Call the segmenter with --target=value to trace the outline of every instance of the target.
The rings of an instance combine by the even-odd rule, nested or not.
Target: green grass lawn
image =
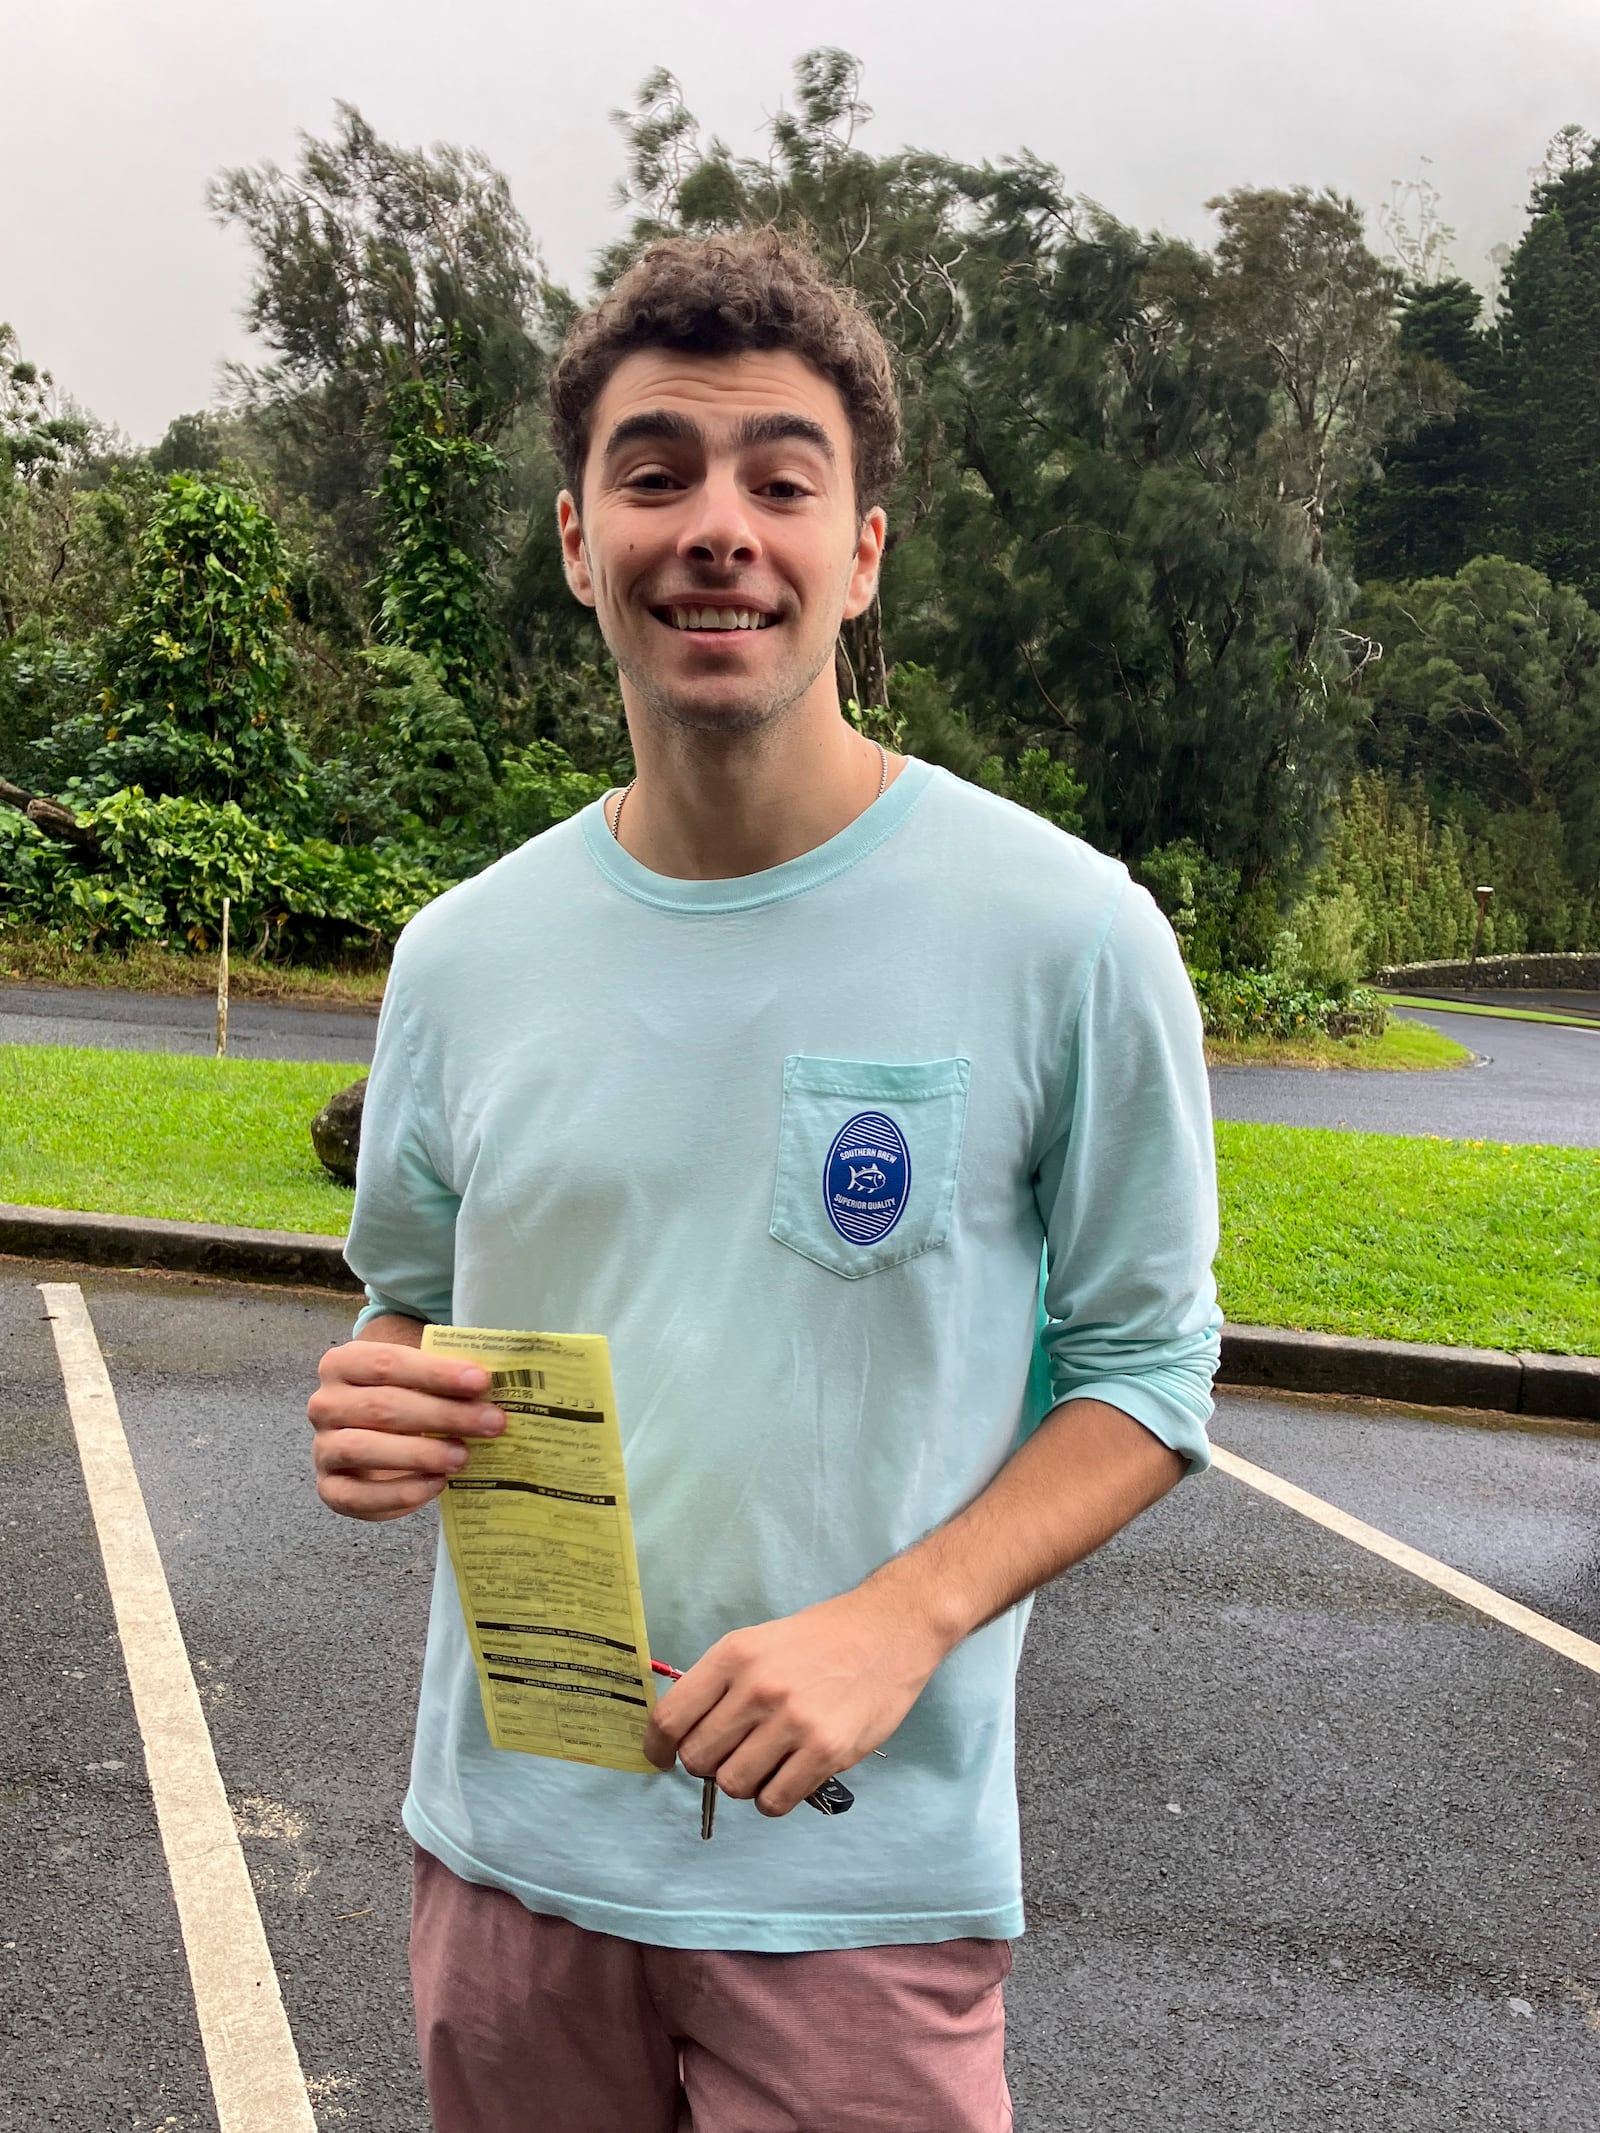
[[[1600,1150],[1420,1139],[1221,1122],[1216,1127],[1223,1209],[1219,1281],[1226,1315],[1236,1322],[1493,1348],[1600,1354]]]
[[[1225,1311],[1233,1321],[1461,1345],[1600,1354],[1600,1151],[1417,1139],[1221,1122],[1216,1128],[1224,1219],[1219,1277]],[[0,1045],[0,1200],[338,1235],[346,1229],[352,1197],[320,1172],[306,1132],[310,1115],[352,1076],[349,1067]]]
[[[309,1140],[308,1121],[335,1091],[356,1077],[351,1066],[0,1044],[0,1200],[25,1204],[336,1235],[345,1233],[352,1197],[321,1169]]]
[[[1587,1017],[1444,998],[1385,994],[1384,998],[1389,1005],[1417,1009],[1541,1023],[1594,1030],[1600,1027],[1592,1017]]]

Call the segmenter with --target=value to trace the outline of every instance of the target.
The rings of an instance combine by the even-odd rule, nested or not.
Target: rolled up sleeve
[[[1035,1191],[1046,1234],[1039,1351],[1052,1407],[1073,1398],[1096,1398],[1129,1414],[1199,1471],[1211,1461],[1207,1432],[1222,1323],[1212,1271],[1218,1236],[1214,1146],[1200,1018],[1172,931],[1148,893],[1129,883],[1111,914],[1068,1036],[1065,1085],[1051,1135],[1036,1168]]]

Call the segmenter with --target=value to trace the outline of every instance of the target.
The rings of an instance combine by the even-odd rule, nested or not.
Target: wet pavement
[[[1210,1073],[1214,1112],[1222,1119],[1391,1134],[1571,1146],[1600,1146],[1600,1031],[1507,1020],[1442,1008],[1435,1010],[1397,1010],[1399,1019],[1423,1022],[1478,1054],[1479,1064],[1447,1069],[1414,1072],[1215,1066]]]
[[[1018,1946],[1009,2031],[1019,2133],[1372,2133],[1591,2133],[1600,2078],[1600,1824],[1593,1777],[1600,1679],[1227,1478],[1214,1474],[1175,1495],[1039,1600],[1019,1684],[1019,1764],[1030,1931]],[[406,1845],[398,1823],[433,1549],[432,1516],[364,1528],[322,1513],[309,1484],[303,1403],[321,1347],[344,1336],[349,1306],[329,1297],[0,1263],[0,1612],[7,1649],[0,1684],[0,2126],[214,2131],[216,2126],[114,1628],[36,1279],[81,1281],[116,1389],[324,2133],[426,2133],[405,1985]],[[1218,1442],[1590,1635],[1600,1634],[1600,1433],[1230,1395],[1218,1414]]]
[[[93,989],[53,988],[0,984],[0,1043],[73,1046],[210,1055],[215,1052],[216,1020],[214,996],[195,998]],[[371,1062],[377,1015],[343,1010],[285,1006],[237,999],[230,1003],[227,1040],[229,1056],[362,1064]]]

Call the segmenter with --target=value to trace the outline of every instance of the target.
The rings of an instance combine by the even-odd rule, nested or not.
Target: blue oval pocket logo
[[[882,1113],[868,1112],[855,1115],[840,1131],[829,1149],[824,1172],[824,1200],[831,1225],[844,1240],[860,1246],[872,1245],[891,1233],[905,1208],[911,1180],[911,1163],[907,1142],[896,1123]]]

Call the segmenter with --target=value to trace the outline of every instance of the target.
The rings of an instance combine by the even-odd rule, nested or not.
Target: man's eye
[[[794,500],[802,498],[809,492],[798,482],[785,479],[776,479],[765,484],[766,492],[777,500]]]
[[[674,485],[674,477],[662,470],[650,470],[635,475],[629,478],[628,487],[656,491],[666,490]]]

